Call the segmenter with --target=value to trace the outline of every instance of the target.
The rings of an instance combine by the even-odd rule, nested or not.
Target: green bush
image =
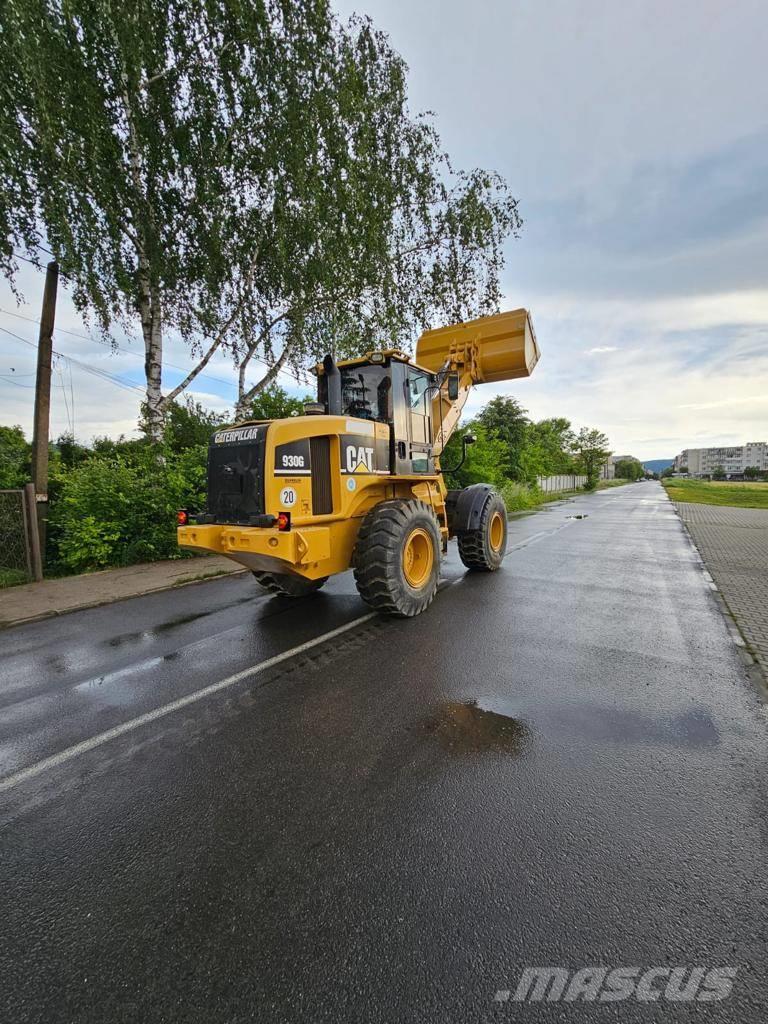
[[[50,503],[46,550],[46,575],[59,575],[168,558],[188,557],[177,548],[175,513],[178,508],[201,509],[205,506],[207,444],[211,434],[229,417],[206,410],[191,398],[172,406],[166,418],[164,444],[154,447],[145,438],[96,438],[88,447],[64,433],[51,446],[48,491]],[[532,423],[516,400],[502,397],[492,400],[479,416],[454,433],[441,456],[446,482],[452,489],[486,481],[499,489],[510,512],[534,508],[545,499],[535,485],[537,476],[578,470],[591,473],[596,484],[607,441],[599,432],[583,429],[576,438],[567,419],[553,418]],[[29,477],[30,447],[19,427],[0,427],[0,487],[20,487]],[[303,402],[274,384],[255,400],[251,412],[254,418],[284,417],[303,410]],[[477,438],[460,468],[463,435],[470,432]]]
[[[508,512],[524,510],[538,506],[542,499],[541,492],[536,488],[514,481],[507,480],[501,487],[500,492]]]
[[[446,482],[450,488],[463,488],[476,483],[487,482],[499,488],[506,482],[503,472],[506,455],[506,447],[502,441],[488,433],[487,429],[477,420],[472,420],[463,428],[454,432],[449,441],[441,458],[441,463],[446,474]],[[451,467],[458,466],[462,455],[462,440],[465,434],[472,434],[475,438],[475,444],[467,446],[465,460],[455,472],[451,472]]]
[[[30,468],[31,446],[26,440],[21,427],[17,426],[10,427],[0,426],[0,489],[14,489],[21,488],[30,478]]]
[[[77,572],[167,558],[183,557],[176,544],[175,512],[179,507],[198,508],[204,504],[206,448],[203,444],[179,453],[154,449],[147,445],[109,456],[95,456],[69,472],[62,480],[58,499],[51,512],[50,525],[56,568],[66,572]]]

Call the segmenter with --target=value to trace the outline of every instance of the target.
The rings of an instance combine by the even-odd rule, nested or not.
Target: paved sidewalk
[[[702,557],[738,624],[744,637],[768,678],[768,510],[705,505],[680,502],[677,507]]]
[[[242,572],[242,568],[227,558],[209,556],[191,559],[181,559],[136,565],[128,567],[42,581],[0,590],[0,628],[49,617],[163,590],[216,576]]]

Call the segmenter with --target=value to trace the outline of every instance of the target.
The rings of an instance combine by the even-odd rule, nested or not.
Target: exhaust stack
[[[341,415],[342,405],[341,374],[331,354],[327,354],[324,358],[323,363],[323,369],[327,384],[327,410],[329,415]]]

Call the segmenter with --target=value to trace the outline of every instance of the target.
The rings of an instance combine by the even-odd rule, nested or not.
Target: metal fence
[[[537,477],[537,484],[540,490],[545,493],[550,493],[577,489],[584,486],[587,480],[587,475],[565,474],[542,477]]]
[[[34,570],[29,521],[27,509],[27,498],[24,490],[0,490],[0,576],[10,577],[21,576],[29,580],[34,579]]]

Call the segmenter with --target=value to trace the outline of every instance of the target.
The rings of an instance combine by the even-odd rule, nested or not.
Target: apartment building
[[[711,476],[717,468],[722,468],[727,476],[742,476],[746,467],[755,467],[762,471],[768,471],[768,442],[751,442],[742,446],[714,447],[683,450],[674,460],[673,467],[676,472],[687,467],[687,471],[690,476],[699,477]]]

